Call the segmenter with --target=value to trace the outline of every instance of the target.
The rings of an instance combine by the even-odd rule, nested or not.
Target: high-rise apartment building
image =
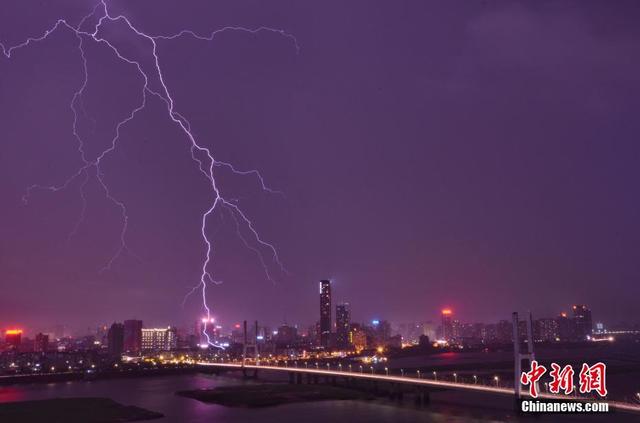
[[[326,348],[330,347],[331,333],[332,311],[331,308],[331,282],[328,280],[321,280],[320,283],[320,345]]]
[[[351,318],[350,303],[344,303],[336,306],[336,343],[338,348],[344,349],[350,346],[349,332],[350,330]]]

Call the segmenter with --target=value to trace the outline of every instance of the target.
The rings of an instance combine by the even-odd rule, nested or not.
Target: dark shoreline
[[[83,398],[62,398],[0,403],[0,421],[7,422],[36,423],[41,422],[90,423],[105,423],[130,422],[157,419],[165,416],[161,413],[151,411],[135,406],[121,404],[109,398],[81,397]]]
[[[0,376],[0,386],[18,384],[47,383],[73,381],[84,381],[110,379],[151,377],[172,375],[191,374],[195,374],[201,371],[195,367],[183,367],[181,368],[165,368],[115,371],[111,370],[107,371],[99,371],[89,374],[85,372],[71,372],[51,373],[23,375]]]
[[[204,389],[181,391],[176,392],[176,395],[197,400],[206,403],[212,403],[229,407],[260,408],[300,402],[335,400],[373,400],[374,396],[360,391],[339,387],[324,385],[293,385],[281,383],[266,383],[234,385],[217,387],[212,389]]]

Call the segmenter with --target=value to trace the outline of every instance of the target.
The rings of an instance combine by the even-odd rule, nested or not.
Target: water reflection
[[[173,393],[180,390],[197,389],[254,382],[201,374],[189,375],[67,382],[44,384],[30,384],[0,387],[0,402],[45,399],[64,397],[108,397],[127,405],[134,405],[162,413],[166,416],[153,422],[207,423],[214,422],[253,422],[268,423],[273,422],[284,423],[291,422],[320,423],[341,421],[354,422],[457,422],[518,421],[517,417],[509,410],[476,407],[472,408],[449,405],[433,405],[427,409],[420,410],[413,407],[411,401],[406,401],[403,407],[384,400],[376,401],[328,401],[301,403],[256,409],[230,408],[212,404],[207,404],[191,399],[178,396]]]

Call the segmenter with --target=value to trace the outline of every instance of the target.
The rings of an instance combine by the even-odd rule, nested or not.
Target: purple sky
[[[186,117],[200,143],[241,169],[260,169],[269,186],[284,191],[286,198],[261,192],[257,179],[219,169],[215,174],[225,196],[237,199],[264,239],[276,245],[289,276],[268,262],[276,283],[268,281],[254,252],[243,247],[230,214],[219,212],[208,220],[216,255],[209,271],[224,284],[209,287],[209,306],[224,323],[256,318],[269,324],[314,322],[318,314],[318,279],[333,278],[335,301],[350,300],[355,320],[416,321],[434,319],[442,305],[451,306],[463,321],[508,318],[510,311],[532,309],[537,316],[552,316],[576,302],[590,304],[596,321],[640,320],[636,301],[640,295],[639,225],[640,135],[640,4],[633,1],[532,1],[528,2],[412,1],[223,2],[138,0],[109,2],[111,14],[125,14],[137,28],[154,35],[172,34],[186,28],[204,34],[228,25],[281,28],[297,37],[299,54],[292,40],[275,33],[224,32],[210,42],[185,38],[157,41],[160,63],[180,114]],[[167,116],[166,106],[156,97],[122,129],[118,148],[103,161],[104,180],[130,213],[126,240],[133,253],[120,256],[109,271],[99,271],[119,247],[120,210],[108,200],[93,174],[86,185],[86,217],[70,239],[81,210],[81,177],[59,192],[33,190],[26,207],[21,200],[29,185],[60,185],[82,165],[72,127],[71,99],[84,80],[78,42],[72,32],[61,28],[42,42],[14,51],[10,59],[0,55],[0,327],[15,325],[38,328],[61,322],[79,328],[138,316],[148,325],[185,324],[200,316],[202,305],[196,294],[182,306],[183,296],[198,282],[204,251],[199,219],[213,199],[209,186],[190,156],[188,139]],[[141,102],[142,81],[134,67],[119,60],[110,49],[87,39],[85,45],[89,76],[77,125],[89,159],[95,159],[115,135],[115,126]],[[4,3],[0,19],[0,40],[7,48],[42,33],[61,17],[74,25],[95,6],[95,1],[42,2],[17,0]],[[127,55],[151,67],[150,43],[135,37],[122,25],[108,24],[102,34]]]

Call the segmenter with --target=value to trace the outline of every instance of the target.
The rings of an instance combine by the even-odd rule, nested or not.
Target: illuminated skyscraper
[[[145,328],[141,330],[142,340],[142,351],[167,351],[174,350],[177,345],[177,334],[175,328],[168,327],[166,328]]]
[[[449,341],[453,340],[454,337],[453,330],[452,310],[447,308],[442,310],[442,336],[444,340]]]
[[[336,339],[337,347],[342,349],[350,347],[349,337],[350,325],[350,307],[349,303],[344,303],[336,306]]]
[[[591,310],[585,305],[573,305],[572,309],[573,311],[573,317],[575,329],[575,335],[578,340],[585,340],[587,336],[592,334],[593,329],[592,322]]]
[[[9,329],[11,330],[6,330],[5,335],[5,342],[9,347],[10,348],[17,348],[21,345],[22,330],[18,329]]]
[[[127,352],[137,354],[141,351],[142,345],[142,320],[125,320],[124,323],[124,350]]]
[[[332,312],[331,307],[331,284],[329,280],[321,280],[320,283],[320,345],[326,348],[330,346],[331,332],[331,324],[332,320],[331,316]]]

